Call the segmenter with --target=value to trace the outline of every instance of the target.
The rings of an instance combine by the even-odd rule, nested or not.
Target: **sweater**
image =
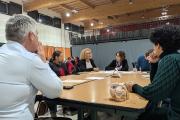
[[[134,92],[140,95],[150,101],[156,103],[164,99],[169,98],[171,99],[171,107],[168,111],[168,120],[180,120],[180,93],[179,95],[180,87],[180,54],[171,52],[172,53],[168,54],[165,52],[163,53],[162,53],[160,57],[160,62],[159,60],[157,71],[152,81],[152,83],[147,86],[143,87],[139,85],[135,84],[133,87],[133,92]]]

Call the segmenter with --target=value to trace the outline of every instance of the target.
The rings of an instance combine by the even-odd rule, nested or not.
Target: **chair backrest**
[[[48,108],[47,103],[43,100],[39,102],[38,105],[37,110],[35,112],[37,116],[39,116],[43,115],[48,112]]]

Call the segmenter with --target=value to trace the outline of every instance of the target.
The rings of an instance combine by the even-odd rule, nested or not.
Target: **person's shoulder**
[[[34,53],[30,53],[29,51],[28,58],[32,66],[47,66],[45,64],[37,54]]]
[[[161,63],[167,63],[170,62],[168,63],[177,62],[179,63],[180,61],[180,54],[178,53],[173,53],[175,54],[171,54],[164,56],[160,62]]]
[[[180,53],[175,53],[170,55],[169,54],[169,58],[170,58],[179,62],[180,62]]]
[[[144,59],[145,58],[144,55],[140,55],[138,58],[140,61],[140,59]]]
[[[127,59],[122,60],[125,62],[127,62]]]
[[[86,59],[82,59],[78,62],[82,62],[81,63],[86,61],[84,60]]]
[[[114,59],[110,62],[112,63],[116,63],[116,60]]]
[[[92,62],[94,62],[94,60],[92,59],[89,60]]]

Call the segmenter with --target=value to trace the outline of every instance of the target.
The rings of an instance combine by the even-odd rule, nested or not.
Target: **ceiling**
[[[24,9],[27,11],[31,11],[40,9],[47,8],[61,14],[63,21],[63,22],[68,23],[79,22],[83,22],[86,29],[93,29],[102,28],[110,26],[135,23],[140,22],[150,21],[169,18],[176,17],[180,16],[180,0],[30,0],[26,0],[24,3]],[[70,17],[66,17],[66,13],[71,13]],[[163,12],[167,13],[161,17]],[[91,23],[93,23],[93,26],[91,26]]]

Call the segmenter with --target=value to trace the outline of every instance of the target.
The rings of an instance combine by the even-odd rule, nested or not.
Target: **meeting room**
[[[0,120],[180,120],[180,19],[180,0],[0,0]]]

